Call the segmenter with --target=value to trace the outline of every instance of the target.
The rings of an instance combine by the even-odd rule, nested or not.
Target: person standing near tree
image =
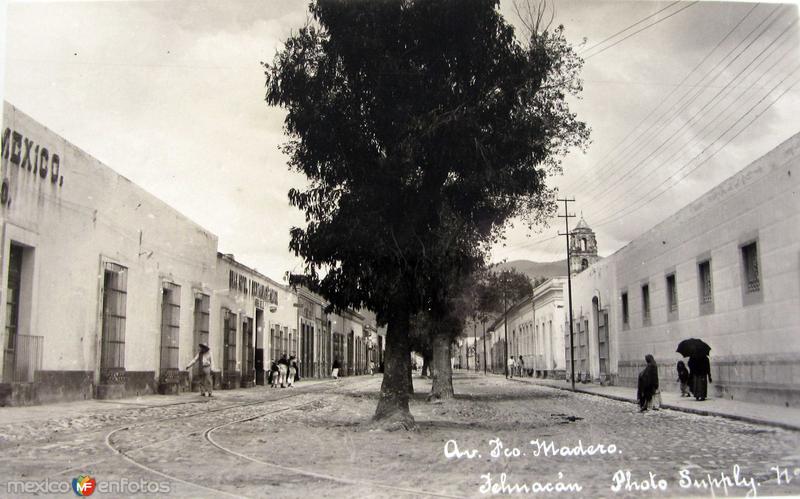
[[[205,396],[206,392],[210,398],[212,396],[213,382],[212,374],[213,368],[213,358],[210,349],[206,344],[200,343],[199,346],[199,351],[192,361],[187,365],[186,370],[188,371],[194,364],[199,362],[201,374],[200,375],[200,392],[201,396]]]

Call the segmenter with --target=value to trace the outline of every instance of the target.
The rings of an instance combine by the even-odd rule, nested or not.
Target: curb
[[[704,416],[713,416],[755,424],[779,428],[792,431],[800,431],[800,426],[782,422],[761,419],[748,416],[718,412],[711,410],[697,409],[661,403],[661,408],[687,413]],[[532,383],[514,378],[510,378],[511,381],[556,389],[575,393],[579,393],[606,398],[623,402],[636,403],[634,399],[622,396],[594,392],[577,388],[574,391],[570,388],[541,383]]]

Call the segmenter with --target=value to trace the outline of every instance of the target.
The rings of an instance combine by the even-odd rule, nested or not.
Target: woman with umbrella
[[[692,338],[681,342],[678,347],[677,352],[685,357],[689,357],[688,366],[690,373],[692,391],[697,401],[704,401],[707,396],[707,383],[712,381],[710,370],[710,362],[708,356],[711,349],[706,343],[701,340]]]

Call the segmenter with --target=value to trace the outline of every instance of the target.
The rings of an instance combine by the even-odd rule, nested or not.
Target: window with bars
[[[646,284],[641,286],[642,296],[642,311],[643,325],[650,325],[650,303],[649,286],[650,285]]]
[[[223,322],[223,333],[224,339],[223,362],[223,368],[225,372],[232,373],[236,371],[236,314],[232,313],[228,308],[222,308]]]
[[[209,322],[210,300],[209,295],[203,294],[195,294],[194,317],[194,342],[195,346],[201,343],[209,346]]]
[[[756,293],[761,290],[760,275],[758,261],[757,243],[755,241],[746,245],[741,248],[744,271],[745,293]]]
[[[125,336],[128,268],[111,262],[105,262],[103,266],[104,273],[103,298],[103,313],[101,359],[101,369],[125,368]]]
[[[181,288],[179,285],[169,282],[165,282],[162,287],[162,306],[161,329],[161,362],[160,364],[162,372],[169,369],[178,369],[179,338],[180,316],[180,294]]]
[[[628,293],[624,291],[621,295],[622,319],[623,327],[629,327],[629,312]]]
[[[701,305],[705,305],[713,303],[713,292],[710,260],[706,260],[698,264],[698,270],[700,289],[700,301]]]
[[[9,258],[7,291],[6,296],[6,322],[5,327],[6,333],[5,356],[3,378],[4,381],[9,381],[13,379],[13,375],[15,364],[15,358],[17,351],[17,337],[19,325],[20,294],[22,287],[22,262],[24,249],[20,246],[11,243]]]
[[[666,276],[667,309],[670,314],[675,314],[678,310],[678,302],[676,280],[675,273]]]

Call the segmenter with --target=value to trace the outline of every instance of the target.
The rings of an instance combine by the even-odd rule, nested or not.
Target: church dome
[[[578,223],[575,227],[575,230],[585,230],[589,231],[591,230],[588,225],[585,221],[582,215]]]

